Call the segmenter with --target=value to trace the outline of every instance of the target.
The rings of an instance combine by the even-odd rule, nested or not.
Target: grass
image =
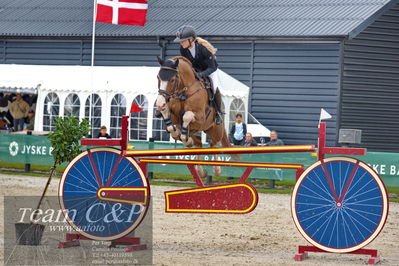
[[[399,187],[387,187],[388,194],[389,193],[398,194],[399,196]]]
[[[48,177],[48,174],[32,172],[28,172],[14,171],[0,170],[0,172],[1,174],[16,175],[30,176],[43,177]]]
[[[167,186],[184,187],[197,187],[196,184],[192,183],[191,184],[185,183],[168,182],[166,181],[153,181],[153,180],[149,182],[152,185],[163,186]]]
[[[0,162],[0,169],[2,169],[2,173],[4,173],[3,169],[11,169],[15,171],[16,170],[24,170],[25,168],[25,164],[21,163],[16,163]],[[32,173],[33,172],[40,172],[45,173],[50,171],[51,166],[47,165],[31,165],[30,169]],[[65,170],[66,167],[64,166],[57,166],[56,168],[56,172],[61,173]]]

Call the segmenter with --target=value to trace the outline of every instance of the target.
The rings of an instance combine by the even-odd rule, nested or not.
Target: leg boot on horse
[[[186,147],[193,147],[191,146],[195,143],[194,142],[192,138],[189,133],[188,127],[191,122],[194,122],[195,118],[195,114],[191,111],[186,111],[183,116],[183,123],[180,137],[181,139],[181,140]]]
[[[157,102],[157,106],[158,110],[155,110],[160,113],[164,120],[166,127],[166,131],[176,140],[180,140],[180,133],[181,135],[180,129],[176,126],[176,122],[174,117],[171,117],[170,109],[168,107],[163,97],[158,97]]]

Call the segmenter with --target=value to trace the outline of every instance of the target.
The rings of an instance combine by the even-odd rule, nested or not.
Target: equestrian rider
[[[201,38],[197,36],[193,27],[188,25],[184,25],[177,30],[176,37],[174,41],[180,43],[180,51],[181,55],[190,60],[194,69],[197,73],[197,76],[201,79],[208,77],[211,81],[212,88],[214,96],[214,100],[216,111],[216,124],[222,124],[223,120],[221,110],[221,96],[220,92],[218,88],[218,80],[216,71],[218,66],[215,56],[217,49],[211,45],[208,41]]]

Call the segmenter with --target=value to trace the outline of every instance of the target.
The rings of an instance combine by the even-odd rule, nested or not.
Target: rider
[[[180,42],[180,53],[191,62],[193,67],[197,73],[198,77],[201,78],[209,77],[212,84],[212,88],[214,96],[214,101],[216,109],[216,124],[221,124],[223,120],[221,110],[221,96],[220,92],[218,88],[218,81],[216,72],[218,65],[215,56],[217,49],[211,45],[208,41],[201,38],[197,36],[193,27],[188,25],[184,25],[177,30],[176,37],[174,42]]]

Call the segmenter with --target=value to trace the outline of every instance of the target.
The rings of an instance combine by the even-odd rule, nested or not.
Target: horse
[[[232,147],[223,124],[215,124],[216,109],[210,105],[208,99],[208,93],[203,82],[197,77],[190,61],[181,55],[170,59],[164,60],[158,57],[160,68],[158,75],[158,96],[156,102],[156,107],[161,113],[166,125],[166,129],[175,140],[180,140],[187,147],[202,147],[201,137],[197,133],[202,131],[211,138],[210,147],[216,147],[219,143],[224,147]],[[201,177],[207,176],[201,167],[197,166],[197,170]],[[220,175],[221,171],[220,167],[217,166],[213,168],[215,175]]]

